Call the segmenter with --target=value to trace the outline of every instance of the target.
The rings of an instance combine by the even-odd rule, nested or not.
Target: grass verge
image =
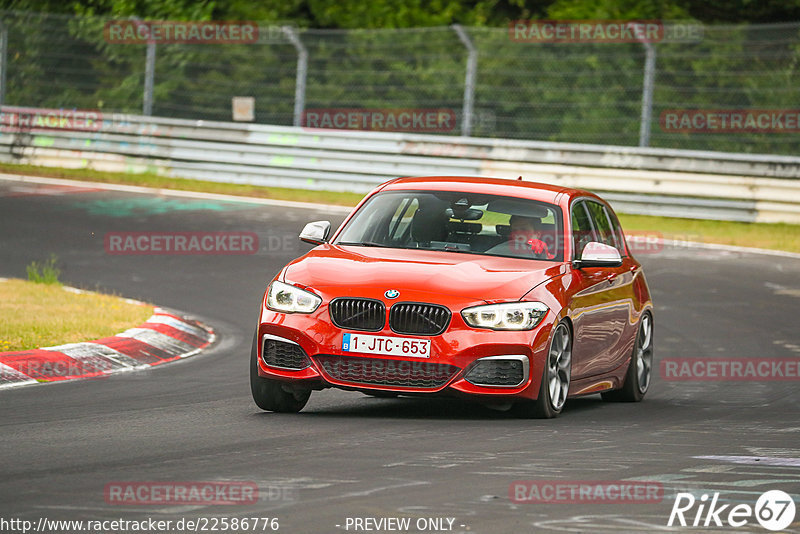
[[[80,180],[118,184],[225,194],[336,205],[353,206],[364,196],[357,193],[334,192],[220,183],[189,179],[166,177],[151,173],[134,174],[105,172],[88,169],[68,169],[0,163],[0,172]],[[787,224],[746,223],[620,214],[620,219],[624,229],[629,232],[643,232],[681,240],[789,251],[800,253],[800,225]]]
[[[665,238],[685,242],[691,241],[786,251],[800,253],[800,225],[788,224],[752,223],[659,217],[625,214],[619,214],[620,222],[627,233],[641,232],[660,235]]]
[[[153,307],[130,303],[119,297],[90,293],[75,293],[58,284],[35,283],[16,279],[0,281],[0,352],[25,350],[76,342],[89,341],[113,335],[144,322],[152,315]]]

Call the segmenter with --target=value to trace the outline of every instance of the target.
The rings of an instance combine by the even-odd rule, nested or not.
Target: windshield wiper
[[[336,243],[337,245],[354,246],[379,247],[384,248],[395,248],[390,245],[369,241],[364,241],[360,242],[340,242]]]
[[[477,251],[455,248],[423,248],[422,250],[432,250],[442,252],[456,253],[463,254],[480,255],[484,255]]]

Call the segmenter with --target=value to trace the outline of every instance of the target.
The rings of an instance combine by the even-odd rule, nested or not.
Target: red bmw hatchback
[[[333,235],[328,221],[308,223],[299,238],[318,246],[282,269],[265,291],[251,355],[251,391],[257,406],[268,411],[297,412],[305,406],[312,391],[333,387],[380,396],[445,394],[472,397],[498,409],[513,408],[523,415],[549,418],[560,414],[568,397],[599,393],[607,400],[640,401],[650,387],[653,358],[653,307],[642,267],[631,255],[615,213],[605,201],[590,192],[537,183],[490,178],[428,177],[394,179],[369,193]]]

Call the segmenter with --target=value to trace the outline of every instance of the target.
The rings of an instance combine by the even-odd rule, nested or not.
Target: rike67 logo
[[[779,490],[771,490],[762,494],[758,499],[754,507],[748,504],[718,504],[719,493],[715,492],[710,500],[708,494],[703,494],[698,500],[692,493],[677,493],[667,526],[698,527],[707,527],[714,526],[719,527],[728,526],[736,528],[744,526],[754,519],[764,528],[771,531],[779,531],[788,527],[794,520],[796,512],[796,507],[791,495]]]

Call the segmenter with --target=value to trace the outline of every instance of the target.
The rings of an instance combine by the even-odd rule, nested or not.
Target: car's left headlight
[[[273,281],[269,287],[266,301],[267,307],[272,310],[287,313],[311,313],[317,309],[322,302],[320,297],[312,293],[291,285],[278,281]]]
[[[542,320],[549,308],[541,302],[515,302],[510,303],[475,306],[462,310],[461,314],[468,326],[498,330],[528,330],[533,328]]]

